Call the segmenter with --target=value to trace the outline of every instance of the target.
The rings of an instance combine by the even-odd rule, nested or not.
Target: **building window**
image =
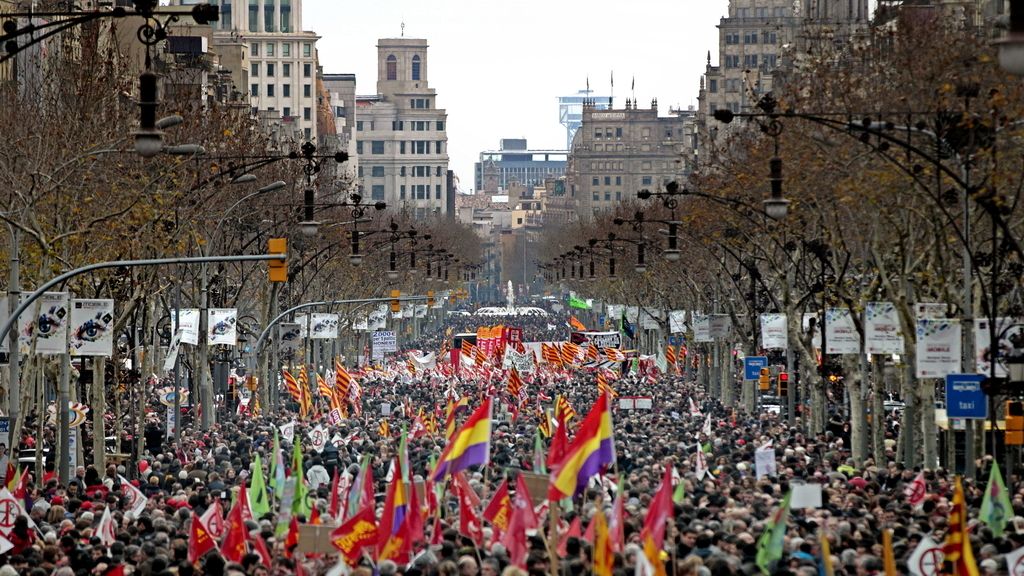
[[[264,2],[264,32],[274,32],[274,7],[273,2]]]
[[[289,107],[283,107],[282,115],[285,119],[291,116],[291,108]]]
[[[258,97],[259,95],[259,85],[255,83],[251,85],[251,96]]]
[[[442,189],[441,185],[437,184],[439,185],[435,185],[435,199],[440,200],[442,197]]]
[[[363,154],[363,142],[361,141],[357,141],[356,144],[356,150],[359,155]],[[362,169],[362,166],[359,167],[361,173]]]
[[[271,77],[275,76],[275,67],[273,63],[267,63],[266,66],[266,75],[267,77]]]
[[[708,86],[708,88],[709,92],[713,93],[717,93],[717,88],[718,84],[717,79],[709,79]]]
[[[616,176],[616,184],[617,186],[621,186],[622,184],[622,177],[620,176]]]
[[[311,64],[307,63],[303,65],[303,76],[307,78],[311,77]]]
[[[390,81],[397,80],[397,58],[393,55],[389,55],[386,59],[386,79]]]
[[[751,54],[749,55],[744,55],[744,66],[747,68],[756,68],[758,63],[758,54]]]
[[[303,87],[303,97],[308,98],[312,97],[311,96],[311,85],[306,83]]]
[[[437,166],[436,169],[435,176],[440,177],[442,176],[442,166]]]
[[[311,108],[309,107],[304,107],[303,110],[303,119],[307,121],[311,120]]]
[[[598,186],[600,183],[599,177],[593,177],[592,180],[592,185],[594,186]]]
[[[248,30],[251,32],[259,32],[258,24],[259,6],[258,0],[249,0],[248,19]]]
[[[384,141],[371,141],[371,154],[379,155],[380,154],[384,154]]]
[[[611,177],[609,176],[605,176],[604,179],[604,183],[606,186],[610,186],[611,184]]]
[[[312,48],[311,43],[304,43],[303,46],[303,57],[307,57],[305,58],[311,57]]]
[[[644,186],[648,186],[652,185],[652,177],[650,176],[643,176],[642,179],[642,185]]]
[[[599,194],[596,192],[595,191],[592,195],[592,200],[595,202],[599,201]]]
[[[356,121],[356,130],[359,131],[363,131],[364,127],[363,126],[363,121]]]
[[[311,129],[309,128],[305,128],[304,131],[304,137],[306,141],[310,140],[311,136]]]
[[[374,184],[371,188],[371,200],[384,200],[385,194],[385,189],[384,185]]]
[[[604,199],[606,202],[610,202],[611,200],[611,193],[609,192],[605,192],[604,195]]]
[[[421,79],[420,77],[421,63],[419,55],[414,55],[412,59],[412,63],[411,80],[417,81]]]
[[[281,47],[282,49],[282,56],[287,57],[291,56],[291,43],[289,42],[284,42]]]
[[[288,83],[282,85],[283,92],[283,96],[286,97],[290,97],[290,84],[286,84]]]
[[[399,175],[404,177],[407,173],[407,167],[403,165],[404,166],[400,166],[399,171]]]
[[[406,152],[406,142],[404,141],[400,141],[399,144],[399,153],[401,154],[405,154]]]
[[[740,65],[740,55],[726,55],[724,63],[725,68],[738,68]]]
[[[615,195],[616,201],[621,201],[621,191],[616,191]]]
[[[360,165],[358,168],[358,177],[362,178],[364,175],[364,166]]]
[[[255,42],[254,43],[250,45],[250,55],[253,57],[258,57],[259,55],[259,44]]]
[[[622,128],[620,127],[616,127],[615,130],[615,136],[617,139],[621,139],[623,134]]]
[[[376,177],[384,177],[384,166],[371,166],[371,176]]]
[[[743,44],[758,44],[758,32],[746,31],[743,35]]]
[[[275,47],[274,43],[270,42],[269,41],[266,45],[266,56],[271,57],[275,56]]]
[[[250,76],[253,77],[257,77],[261,74],[259,74],[260,67],[259,63],[252,63],[251,65],[251,69]]]
[[[594,131],[594,139],[598,140],[602,138],[603,134],[603,130],[597,127]]]
[[[404,130],[404,122],[400,120],[396,120],[392,122],[392,130],[395,131],[400,131]]]
[[[345,116],[345,108],[342,106],[335,106],[335,115],[340,118]]]
[[[279,0],[280,28],[280,32],[292,32],[291,21],[291,0]]]
[[[275,85],[273,84],[268,84],[267,87],[267,96],[270,97],[274,97],[275,95]]]
[[[738,44],[740,36],[738,32],[727,32],[725,35],[725,44],[730,45]]]
[[[437,121],[436,124],[436,130],[439,131],[444,131],[444,122],[442,121]]]
[[[442,147],[443,141],[436,141],[435,151],[438,155],[443,153]]]
[[[401,201],[406,199],[406,185],[400,185],[399,191],[399,195]]]
[[[282,72],[284,77],[291,77],[291,64],[289,63],[283,63],[282,66]]]

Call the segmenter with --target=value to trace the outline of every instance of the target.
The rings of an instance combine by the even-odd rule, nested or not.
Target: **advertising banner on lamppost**
[[[669,312],[669,330],[671,334],[686,333],[686,325],[685,321],[686,311],[682,310],[673,310]]]
[[[826,354],[860,354],[860,338],[857,332],[850,308],[827,308],[826,313],[826,319],[825,326],[827,347]]]
[[[199,339],[199,322],[200,314],[198,309],[180,309],[177,313],[173,310],[170,313],[172,334],[178,332],[178,326],[176,320],[176,313],[179,318],[182,332],[181,343],[185,344],[198,345]]]
[[[961,322],[956,319],[930,319],[922,318],[917,320],[916,367],[916,378],[945,378],[949,373],[961,373]]]
[[[41,354],[63,354],[67,352],[67,329],[69,318],[69,297],[67,292],[46,292],[37,300],[38,312],[34,317],[35,347],[35,352]]]
[[[382,330],[386,327],[387,320],[388,304],[383,304],[378,307],[378,309],[369,313],[367,321],[367,329],[371,331]]]
[[[319,340],[324,340],[338,337],[338,314],[314,313],[310,316],[309,325],[309,337]],[[302,325],[304,329],[306,325]]]
[[[706,315],[699,315],[695,314],[693,318],[694,338],[695,342],[712,342],[714,341],[711,335],[710,322],[710,317]]]
[[[904,354],[904,342],[897,310],[892,302],[866,302],[864,314],[865,338],[865,353],[870,354]]]
[[[112,356],[113,339],[114,301],[110,299],[72,299],[70,305],[70,312],[68,345],[69,353],[73,356]]]
[[[723,339],[728,337],[731,330],[731,317],[727,314],[713,314],[709,316],[709,332],[712,339]]]
[[[209,308],[208,313],[207,342],[210,345],[225,345],[234,346],[237,342],[237,309],[231,308]]]
[[[761,326],[762,346],[766,349],[784,349],[788,348],[788,340],[787,319],[786,314],[780,313],[765,313],[760,316]]]
[[[298,323],[282,323],[278,325],[279,335],[279,345],[278,350],[280,355],[286,358],[291,357],[298,351],[300,345],[302,329]]]
[[[994,354],[996,360],[995,371],[995,377],[1003,377],[1007,376],[1006,358],[1014,348],[1011,342],[1010,337],[1019,338],[1019,334],[1024,333],[1024,326],[1020,318],[997,318],[995,325],[995,332],[998,342],[998,346],[991,346],[990,319],[974,319],[974,334],[976,369],[977,374],[990,375],[990,362]]]

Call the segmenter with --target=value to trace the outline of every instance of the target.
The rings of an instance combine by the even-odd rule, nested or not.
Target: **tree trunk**
[[[872,454],[876,464],[880,466],[885,464],[885,456],[884,440],[886,415],[884,407],[885,391],[884,372],[882,364],[882,356],[875,355],[871,364],[872,370],[872,390],[871,399],[872,407],[871,411],[872,415],[871,424]]]
[[[937,440],[937,427],[935,415],[935,382],[931,380],[926,380],[923,386],[918,386],[919,396],[918,408],[920,416],[920,427],[919,431],[923,436],[923,468],[928,469],[934,469],[938,463]]]
[[[865,452],[867,428],[866,423],[866,412],[861,389],[864,385],[864,375],[859,366],[859,356],[851,354],[841,355],[846,378],[846,386],[850,404],[850,451],[856,467],[861,467],[866,456]]]
[[[93,357],[93,381],[90,393],[91,400],[90,404],[93,421],[93,464],[101,475],[105,469],[105,424],[104,417],[106,408],[105,391],[105,357]]]

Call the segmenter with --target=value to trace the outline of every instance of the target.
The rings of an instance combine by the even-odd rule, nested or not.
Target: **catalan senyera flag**
[[[334,392],[331,386],[329,386],[323,376],[317,373],[316,377],[317,383],[317,387],[318,393],[329,401],[333,401]]]
[[[551,426],[551,418],[548,412],[538,408],[536,411],[536,416],[538,419],[538,431],[545,437],[551,437],[552,433]]]
[[[486,362],[487,356],[484,350],[479,345],[474,348],[474,361],[477,366],[483,366]]]
[[[542,342],[541,345],[541,358],[547,363],[552,364],[558,367],[562,367],[562,359],[558,344]]]
[[[297,402],[301,402],[301,392],[299,388],[298,383],[294,376],[287,370],[282,370],[282,375],[285,382],[286,389],[291,397]]]
[[[336,359],[335,362],[335,388],[336,396],[344,403],[349,397],[352,379],[351,374],[345,369],[340,360]]]
[[[676,350],[675,346],[667,345],[666,348],[666,361],[669,367],[675,368],[677,362],[677,357]]]
[[[312,411],[312,403],[311,392],[309,388],[307,371],[304,366],[299,374],[298,381],[298,385],[300,396],[299,400],[300,408],[300,419],[306,420]]]
[[[550,478],[549,499],[555,501],[572,496],[578,491],[583,489],[591,477],[614,463],[615,457],[612,422],[608,395],[601,395],[582,422],[576,435],[569,447],[564,458],[553,466]]]
[[[616,348],[603,348],[603,352],[606,358],[610,361],[617,362],[621,362],[626,360],[626,355],[620,350]]]
[[[586,326],[578,319],[573,315],[569,315],[569,324],[572,329],[578,331],[586,331]]]
[[[389,425],[387,420],[383,420],[379,423],[378,430],[378,434],[383,437],[390,437],[390,432]]]
[[[512,367],[509,373],[507,387],[508,392],[514,399],[521,399],[524,389],[522,379],[518,371],[515,367]]]
[[[969,538],[967,522],[967,509],[961,479],[958,475],[955,480],[955,486],[948,524],[947,536],[942,548],[944,557],[942,574],[957,576],[978,576],[979,573]]]
[[[474,465],[483,465],[489,461],[490,451],[492,400],[487,397],[476,411],[472,413],[459,430],[452,436],[438,460],[437,466],[432,474],[432,480],[438,482],[447,476]]]
[[[559,395],[556,400],[555,407],[555,416],[558,421],[568,423],[569,421],[577,416],[577,412],[574,410],[569,401],[565,396]]]
[[[468,410],[469,404],[469,396],[462,396],[456,401],[449,401],[447,408],[446,415],[445,426],[446,438],[450,439],[455,432],[456,428],[456,420],[459,414]]]
[[[475,346],[467,339],[463,339],[461,342],[461,354],[466,357],[473,358]]]
[[[599,395],[607,394],[613,398],[618,396],[618,394],[610,384],[604,370],[599,370],[597,374],[597,386]]]
[[[563,364],[568,366],[576,364],[580,353],[580,346],[571,342],[565,342],[561,344],[561,357]]]

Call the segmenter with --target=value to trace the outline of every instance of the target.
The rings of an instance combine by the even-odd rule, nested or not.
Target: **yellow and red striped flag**
[[[577,414],[566,397],[561,395],[559,395],[556,400],[555,409],[556,419],[560,422],[568,422],[573,418],[577,416]]]
[[[607,376],[604,370],[599,370],[597,374],[597,386],[599,395],[607,394],[613,398],[619,395],[609,383]]]
[[[666,345],[666,361],[669,367],[675,367],[677,363],[677,359],[676,348],[671,345]]]

